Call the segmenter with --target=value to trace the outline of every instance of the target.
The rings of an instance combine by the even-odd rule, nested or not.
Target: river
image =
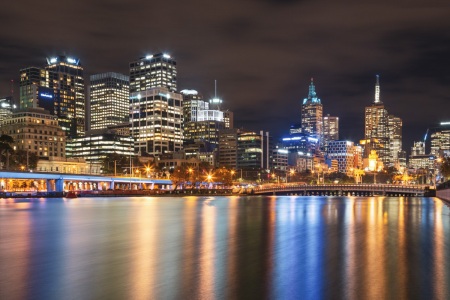
[[[45,199],[0,199],[0,299],[274,299],[450,299],[450,208],[437,198],[254,196],[231,196],[227,197],[145,197],[111,198]]]

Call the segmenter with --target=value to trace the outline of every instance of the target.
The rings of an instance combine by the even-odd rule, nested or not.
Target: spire
[[[310,103],[320,103],[320,99],[318,98],[315,90],[314,80],[315,79],[311,78],[311,82],[309,86],[309,92],[308,97],[304,99],[303,104]]]
[[[375,94],[375,98],[374,103],[381,103],[380,98],[380,88],[379,79],[379,75],[376,75],[376,79]]]

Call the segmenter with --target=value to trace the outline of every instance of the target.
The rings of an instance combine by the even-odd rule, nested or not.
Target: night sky
[[[112,71],[128,74],[129,62],[151,53],[166,52],[174,56],[178,64],[178,89],[196,89],[208,98],[214,95],[214,80],[218,80],[218,94],[224,101],[223,108],[228,108],[235,112],[235,126],[270,131],[276,136],[287,133],[291,124],[300,122],[301,100],[307,96],[310,78],[314,77],[317,93],[324,106],[324,113],[340,116],[340,138],[357,141],[363,137],[364,107],[374,100],[375,75],[380,74],[381,98],[389,112],[403,119],[403,148],[409,152],[413,140],[422,140],[427,128],[445,120],[450,121],[450,2],[429,0],[366,1],[278,0],[176,1],[172,0],[156,1],[101,0],[37,1],[2,1],[0,15],[0,96],[10,95],[10,79],[16,80],[15,93],[18,97],[18,74],[20,68],[31,66],[44,66],[46,57],[59,54],[71,55],[80,58],[86,75]]]

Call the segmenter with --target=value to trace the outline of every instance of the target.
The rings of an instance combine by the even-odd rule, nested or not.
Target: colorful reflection
[[[338,197],[270,197],[89,198],[69,200],[56,199],[0,200],[0,260],[2,268],[0,274],[1,299],[62,299],[66,297],[82,299],[260,299],[266,298],[287,299],[297,298],[306,299],[329,298],[360,299],[450,299],[450,209],[436,198]]]

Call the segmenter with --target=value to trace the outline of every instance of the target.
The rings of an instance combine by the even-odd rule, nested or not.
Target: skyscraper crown
[[[311,78],[311,82],[309,88],[309,92],[308,97],[303,100],[303,104],[311,103],[315,103],[320,104],[321,102],[319,98],[318,99],[316,94],[315,87],[313,80],[313,78]]]

